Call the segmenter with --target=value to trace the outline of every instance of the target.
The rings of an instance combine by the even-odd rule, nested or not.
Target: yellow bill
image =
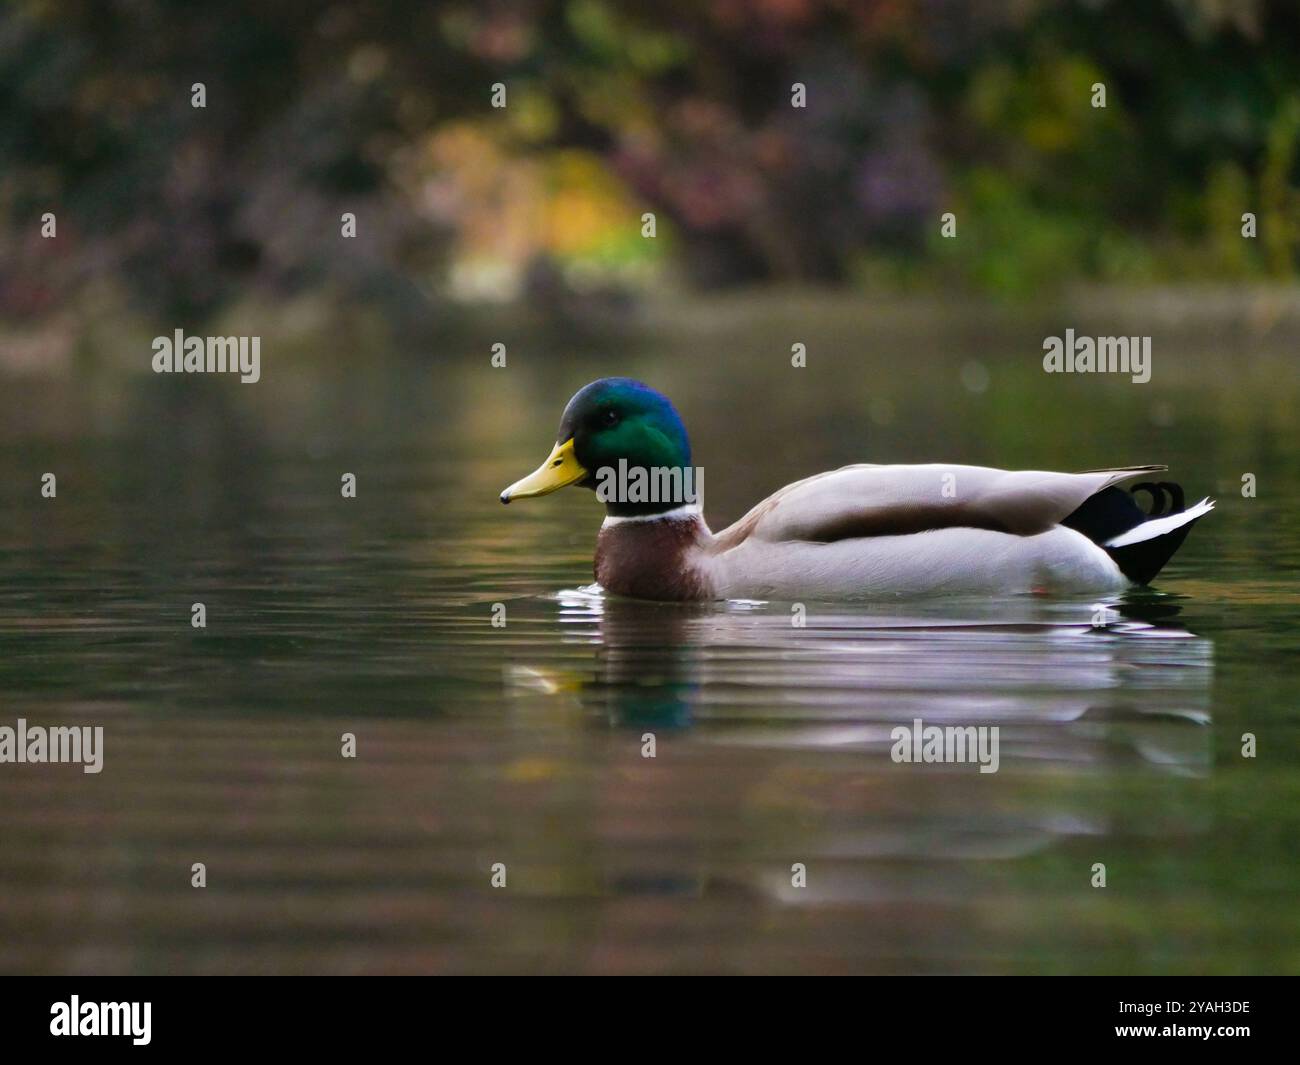
[[[574,454],[574,441],[571,439],[556,445],[547,460],[534,472],[514,483],[501,493],[501,503],[507,504],[514,499],[542,496],[584,479],[588,476],[588,472],[577,460]]]

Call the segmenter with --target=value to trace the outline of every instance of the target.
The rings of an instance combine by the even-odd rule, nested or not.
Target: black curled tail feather
[[[1092,496],[1061,523],[1080,532],[1107,551],[1127,578],[1139,584],[1149,584],[1183,543],[1188,533],[1205,509],[1163,532],[1153,529],[1150,536],[1125,536],[1150,522],[1186,512],[1184,491],[1180,485],[1164,481],[1136,483],[1128,493],[1115,486],[1108,487]],[[1148,493],[1152,499],[1151,511],[1144,511],[1134,499],[1140,491]],[[1111,544],[1116,538],[1132,541],[1117,547]]]
[[[1140,491],[1146,491],[1152,495],[1152,507],[1145,517],[1150,518],[1165,516],[1185,511],[1185,496],[1181,486],[1171,482],[1142,482],[1131,486],[1130,491],[1134,496]]]

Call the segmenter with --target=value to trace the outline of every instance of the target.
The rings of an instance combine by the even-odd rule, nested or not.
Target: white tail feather
[[[1142,523],[1106,542],[1104,546],[1110,548],[1117,548],[1152,539],[1169,533],[1204,515],[1214,508],[1214,503],[1207,498],[1184,511],[1158,518],[1154,518]]]

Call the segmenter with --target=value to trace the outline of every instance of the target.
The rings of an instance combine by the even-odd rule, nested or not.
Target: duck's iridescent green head
[[[699,501],[698,472],[691,469],[691,448],[682,420],[668,398],[645,384],[626,378],[604,378],[589,384],[573,396],[563,412],[553,452],[537,471],[510,486],[501,495],[502,502],[546,494],[572,483],[596,490],[612,515],[637,515],[658,513]]]

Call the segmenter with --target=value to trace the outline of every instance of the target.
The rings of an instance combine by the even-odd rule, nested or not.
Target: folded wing
[[[793,483],[759,503],[736,523],[717,534],[717,546],[724,551],[752,537],[768,541],[832,542],[857,537],[901,535],[948,527],[976,527],[1027,536],[1049,530],[1075,511],[1090,496],[1113,484],[1138,475],[1166,470],[1164,466],[1142,466],[1076,473],[1002,470],[975,466],[939,464],[903,465],[863,465],[848,466]]]

